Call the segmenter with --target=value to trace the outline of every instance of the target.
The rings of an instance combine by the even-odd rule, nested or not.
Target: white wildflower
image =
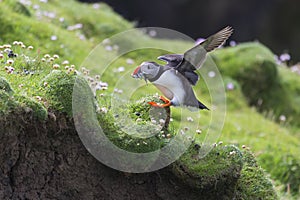
[[[187,117],[187,121],[192,122],[194,121],[192,117]]]
[[[210,71],[208,74],[209,77],[211,78],[215,77],[216,73],[214,71]]]
[[[53,67],[55,69],[57,69],[61,66],[58,64],[54,64]]]
[[[281,122],[285,122],[286,120],[286,116],[285,115],[281,115],[280,114],[279,119]]]
[[[134,64],[134,60],[129,58],[127,60],[126,58],[126,63],[130,65],[133,64]]]
[[[54,59],[58,59],[60,57],[56,54],[54,55],[53,56]]]
[[[8,59],[6,63],[9,65],[11,65],[15,62],[13,60],[9,59],[9,61]]]

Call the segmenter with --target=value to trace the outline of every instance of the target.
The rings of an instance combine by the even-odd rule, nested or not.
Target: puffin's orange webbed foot
[[[169,102],[171,101],[162,96],[158,97],[161,98],[159,99],[165,102],[165,104],[171,103]]]
[[[164,102],[166,103],[164,104],[159,104],[155,102],[151,101],[153,102],[149,102],[147,103],[154,107],[157,107],[162,108],[171,106],[171,101],[162,96],[160,96],[160,97],[158,98]]]

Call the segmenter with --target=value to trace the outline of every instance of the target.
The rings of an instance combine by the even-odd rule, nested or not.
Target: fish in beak
[[[131,75],[133,78],[142,78],[143,76],[141,69],[141,68],[142,67],[138,66]]]
[[[146,83],[146,85],[147,83],[148,85],[147,80],[142,71],[141,70],[141,66],[138,66],[131,75],[133,78],[137,78],[142,79],[143,77]]]

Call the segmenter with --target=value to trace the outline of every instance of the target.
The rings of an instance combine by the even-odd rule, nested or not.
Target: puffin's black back
[[[198,107],[201,109],[205,109],[209,110],[209,108],[208,108],[202,103],[198,100]]]

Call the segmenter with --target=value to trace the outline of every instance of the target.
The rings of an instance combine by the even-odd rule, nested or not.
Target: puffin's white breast
[[[156,80],[152,82],[162,93],[174,103],[179,105],[183,103],[185,95],[185,91],[183,87],[182,80],[176,74],[176,73],[180,73],[175,71],[177,70],[170,69],[161,74],[161,76]]]

